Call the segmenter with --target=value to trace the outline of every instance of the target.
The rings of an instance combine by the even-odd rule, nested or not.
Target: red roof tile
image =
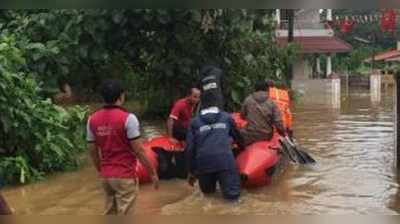
[[[374,58],[375,61],[387,60],[395,57],[400,56],[400,51],[396,50],[390,50],[388,51],[376,54]],[[369,58],[368,58],[363,61],[368,62],[370,62],[371,61],[371,57]]]
[[[320,36],[322,37],[295,37],[294,40],[295,43],[300,45],[301,51],[303,53],[337,53],[348,52],[352,50],[352,46],[346,42],[336,37],[324,37]],[[286,45],[287,43],[287,37],[279,37],[278,36],[277,41],[279,45]]]

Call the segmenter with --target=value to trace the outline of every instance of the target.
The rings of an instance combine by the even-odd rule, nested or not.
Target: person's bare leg
[[[8,215],[12,214],[11,210],[8,205],[1,193],[0,191],[0,215]]]

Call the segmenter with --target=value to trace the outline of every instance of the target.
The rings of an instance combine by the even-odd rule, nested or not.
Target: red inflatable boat
[[[279,136],[276,132],[273,137],[270,141],[265,141],[257,142],[246,147],[246,149],[239,154],[236,158],[236,165],[240,174],[243,186],[247,188],[251,188],[264,186],[270,184],[273,176],[276,172],[278,166],[281,161],[281,156],[278,152],[279,147]],[[232,116],[239,128],[244,127],[246,123],[243,119],[241,119],[239,113],[233,113]]]
[[[161,149],[162,149],[166,151],[179,151],[183,149],[183,147],[179,144],[175,144],[170,141],[168,137],[169,136],[159,136],[157,137],[151,138],[147,140],[143,143],[144,150],[147,157],[150,161],[155,169],[157,170],[158,167],[157,154],[154,150]],[[143,165],[139,162],[137,164],[136,171],[138,179],[141,184],[150,182],[151,180],[146,170]]]
[[[267,185],[272,182],[272,178],[279,168],[285,162],[285,158],[279,153],[279,137],[276,131],[271,141],[267,141],[257,142],[247,147],[236,158],[236,164],[242,180],[242,186],[248,188],[259,187]],[[146,140],[143,145],[145,150],[146,155],[150,160],[153,166],[157,169],[158,165],[157,158],[157,154],[154,150],[161,149],[169,152],[182,150],[183,147],[179,144],[172,144],[167,136],[160,136]],[[287,91],[280,90],[280,92],[273,90],[274,95],[270,97],[276,102],[282,113],[283,120],[286,128],[291,128],[291,114],[289,110],[289,99]],[[140,183],[145,183],[150,182],[150,178],[142,165],[138,163],[137,168],[137,172]],[[233,113],[232,116],[238,128],[244,127],[247,123],[240,117],[239,113]]]
[[[281,158],[277,150],[279,146],[278,140],[279,138],[276,134],[273,139],[270,141],[257,142],[249,146],[236,157],[236,164],[242,179],[243,186],[247,188],[264,186],[270,183],[275,172],[276,166]],[[182,149],[182,146],[176,144],[172,144],[166,136],[161,136],[159,137],[153,138],[146,141],[143,144],[146,156],[147,156],[155,169],[158,169],[157,153],[153,150],[162,149],[166,151],[177,151]],[[141,184],[150,182],[151,180],[147,172],[141,163],[138,163],[137,168],[137,174]],[[233,117],[237,116],[235,113]]]

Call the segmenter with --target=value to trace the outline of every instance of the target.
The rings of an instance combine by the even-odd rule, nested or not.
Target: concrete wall
[[[331,29],[298,29],[294,30],[294,36],[297,37],[310,37],[321,36],[330,37],[334,36],[334,31]],[[284,29],[277,29],[275,33],[277,37],[287,37],[288,35],[288,30]]]
[[[300,94],[300,101],[303,103],[308,104],[306,103],[319,104],[324,105],[333,108],[340,108],[341,98],[341,84],[340,79],[314,79],[310,80],[292,80],[292,86],[293,90]]]
[[[381,101],[381,96],[382,76],[379,74],[372,74],[374,75],[370,75],[370,90],[371,102],[376,103]]]
[[[300,55],[295,61],[293,67],[293,79],[296,80],[305,80],[310,79],[310,78],[312,74],[312,67],[310,63],[306,60],[304,59],[302,55]]]
[[[294,35],[296,37],[324,36],[334,36],[334,31],[331,29],[326,29],[324,24],[321,21],[320,16],[319,9],[301,9],[295,11]],[[276,37],[288,37],[288,22],[284,16],[280,21],[282,22],[279,29],[276,30]]]
[[[303,58],[302,57],[298,57],[294,62],[293,67],[293,79],[296,80],[304,80],[308,78],[307,74],[306,76],[305,66],[305,62]]]
[[[295,11],[295,19],[296,23],[295,24],[295,28],[300,29],[324,29],[324,26],[322,22],[321,24],[321,16],[319,12],[319,9],[300,9]]]
[[[370,88],[370,80],[369,76],[359,75],[350,75],[349,78],[348,83],[349,81],[349,87],[352,88],[366,88],[366,89]]]

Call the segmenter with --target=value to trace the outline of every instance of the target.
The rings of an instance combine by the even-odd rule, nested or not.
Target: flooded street
[[[225,203],[219,196],[203,197],[197,188],[192,189],[183,180],[161,181],[160,191],[153,191],[151,186],[142,186],[136,206],[136,214],[271,214],[275,215],[286,214],[400,214],[400,193],[398,181],[393,167],[394,150],[393,133],[393,97],[390,93],[382,95],[382,102],[372,104],[368,91],[356,91],[342,97],[341,109],[333,109],[328,106],[299,102],[293,107],[295,136],[304,149],[308,150],[318,161],[318,167],[299,167],[290,165],[285,173],[273,184],[264,188],[252,190],[244,190],[240,202],[236,204]],[[4,193],[9,202],[18,214],[71,214],[75,215],[100,214],[103,207],[103,195],[94,169],[89,165],[76,172],[54,175],[47,180],[27,186],[5,189]],[[145,135],[150,136],[162,133],[163,121],[143,123]]]

